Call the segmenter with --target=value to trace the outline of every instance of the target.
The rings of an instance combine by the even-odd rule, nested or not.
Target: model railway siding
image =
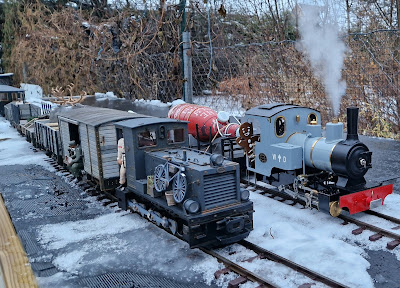
[[[298,272],[303,274],[313,280],[324,284],[330,287],[345,288],[346,286],[307,268],[291,261],[270,251],[245,240],[243,240],[237,243],[256,253],[260,259],[266,259],[286,266]],[[222,271],[218,271],[214,274],[217,279],[221,274],[231,271],[240,275],[241,277],[235,279],[229,282],[228,287],[239,287],[240,284],[250,281],[260,284],[260,287],[279,287],[271,282],[241,266],[241,265],[232,261],[212,250],[205,248],[200,248],[203,252],[217,259],[217,260],[225,265],[226,270]],[[83,183],[77,183],[83,190],[91,196],[97,196],[97,200],[103,203],[104,206],[107,206],[118,201],[118,198],[108,192],[97,190],[90,186],[88,187]],[[52,159],[48,159],[48,162],[52,164],[59,171],[65,171],[65,169]],[[129,206],[129,210],[134,213],[138,213],[139,212]],[[71,175],[67,170],[65,177],[67,177]],[[167,229],[163,229],[169,233],[171,232]],[[151,221],[150,217],[146,217]],[[251,261],[252,259],[246,260]]]
[[[398,224],[400,224],[400,219],[393,217],[389,215],[384,214],[371,210],[367,210],[369,211],[365,211],[364,213],[378,217],[392,222]]]
[[[258,255],[242,261],[243,262],[252,262],[255,258],[264,259],[278,263],[288,267],[304,275],[312,280],[326,285],[330,287],[341,288],[349,287],[309,269],[274,253],[245,240],[243,240],[238,243],[247,249],[256,253]],[[241,276],[231,281],[227,287],[238,287],[238,284],[242,284],[248,281],[251,281],[259,284],[259,287],[279,287],[271,282],[241,266],[240,264],[230,260],[213,250],[202,248],[202,251],[216,258],[220,262],[224,264],[226,268],[220,270],[215,273],[215,277],[219,278],[221,274],[225,274],[231,271],[236,273]],[[309,285],[316,285],[313,283]]]
[[[205,248],[200,248],[203,252],[215,258],[220,262],[224,264],[228,269],[242,276],[244,278],[238,278],[231,281],[228,287],[238,287],[239,284],[242,284],[249,280],[256,283],[258,283],[261,285],[258,287],[279,287],[266,280],[252,272],[244,268],[238,264],[231,261],[223,256],[212,250]],[[217,278],[220,273],[225,273],[223,272],[217,271],[215,275]]]
[[[315,281],[320,282],[331,287],[341,288],[348,287],[338,282],[320,274],[305,267],[276,254],[271,251],[256,245],[246,240],[243,240],[238,243],[249,249],[253,251],[262,257],[275,262],[280,263],[296,271],[301,273]]]
[[[0,287],[2,287],[2,281],[6,288],[33,288],[38,286],[24,249],[18,236],[17,235],[10,217],[4,203],[2,196],[0,195],[0,217],[1,221],[0,228]]]
[[[356,229],[351,232],[355,235],[358,235],[362,233],[366,229],[377,233],[375,234],[370,236],[369,239],[370,241],[374,241],[378,240],[384,236],[394,239],[387,243],[387,249],[391,250],[395,248],[399,245],[400,245],[400,234],[395,233],[379,227],[357,219],[345,215],[341,215],[337,218],[339,218],[345,221],[344,224],[351,223],[355,224],[360,227]],[[396,228],[398,227],[393,227]]]
[[[394,249],[400,245],[400,234],[395,233],[383,228],[362,221],[346,215],[341,214],[337,217],[345,221],[344,224],[351,223],[356,224],[359,228],[353,230],[353,235],[358,235],[362,233],[366,229],[377,233],[370,236],[369,239],[370,241],[374,241],[378,240],[384,236],[394,239],[387,243],[386,248],[390,250]],[[292,206],[297,203],[305,206],[305,202],[301,199],[294,199],[285,194],[273,189],[268,188],[257,184],[247,179],[241,179],[241,183],[250,186],[250,187],[262,191],[258,194],[269,196],[267,197],[274,199],[280,198],[280,202],[288,201],[292,201],[292,204],[286,203]],[[371,210],[363,212],[369,215],[377,216],[378,217],[392,222],[397,225],[391,228],[395,230],[399,228],[398,224],[400,224],[400,219]]]

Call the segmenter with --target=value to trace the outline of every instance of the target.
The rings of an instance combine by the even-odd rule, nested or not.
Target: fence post
[[[183,32],[182,35],[182,43],[183,55],[184,89],[184,101],[188,103],[193,103],[192,99],[193,95],[192,69],[192,56],[191,49],[190,32]]]

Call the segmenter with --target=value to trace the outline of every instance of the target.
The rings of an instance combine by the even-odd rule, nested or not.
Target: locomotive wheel
[[[333,201],[329,203],[329,211],[330,215],[334,217],[338,217],[341,213],[342,209],[340,206],[339,201]]]
[[[175,178],[174,178],[172,186],[173,186],[173,196],[176,203],[180,203],[184,200],[186,192],[187,185],[187,181],[185,175],[181,173]]]
[[[167,189],[167,182],[165,179],[166,174],[164,169],[164,165],[161,164],[156,166],[154,174],[154,189],[155,187],[156,191],[161,192]]]

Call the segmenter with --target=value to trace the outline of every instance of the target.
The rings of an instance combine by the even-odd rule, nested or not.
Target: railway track
[[[395,233],[386,229],[373,225],[346,215],[341,215],[337,217],[345,221],[343,224],[352,223],[360,227],[353,230],[352,233],[354,235],[359,235],[365,230],[369,230],[377,233],[370,236],[369,239],[371,241],[376,241],[380,239],[385,236],[392,239],[389,243],[388,241],[386,248],[392,250],[397,247],[400,243],[400,233]],[[392,228],[392,230],[396,230],[400,229],[400,225]],[[388,216],[396,220],[391,222],[397,223],[395,221],[400,221],[399,219]],[[388,219],[381,217],[382,218],[388,220]]]
[[[386,248],[392,250],[400,245],[400,232],[396,233],[388,230],[368,223],[363,221],[359,220],[347,215],[342,214],[337,217],[344,221],[344,226],[348,223],[352,223],[360,227],[352,231],[353,235],[359,235],[365,230],[369,230],[377,233],[370,236],[369,239],[371,241],[376,241],[380,239],[385,236],[392,239],[389,243],[388,241]],[[270,198],[274,198],[279,197],[281,202],[288,200],[292,201],[291,205],[298,203],[305,206],[305,202],[300,199],[294,199],[285,194],[273,189],[268,188],[254,183],[246,179],[242,179],[241,183],[248,185],[262,191],[259,194],[268,196]],[[387,215],[372,210],[364,211],[365,214],[372,215],[377,217],[391,222],[398,225],[391,229],[400,231],[400,219]]]
[[[330,287],[348,287],[340,283],[298,264],[245,240],[243,240],[237,243],[258,254],[255,258],[265,259],[282,264],[306,276],[313,280],[324,284]],[[227,273],[231,270],[241,276],[230,282],[229,287],[237,287],[241,284],[250,281],[260,284],[260,287],[279,287],[271,282],[241,266],[240,264],[233,262],[213,250],[201,248],[202,251],[215,258],[227,267],[221,271],[217,271],[215,275]],[[345,215],[341,215],[337,217],[343,220],[344,224],[351,223],[355,224],[360,227],[352,231],[354,235],[358,235],[367,229],[377,233],[368,238],[372,241],[376,241],[384,236],[395,239],[387,244],[387,249],[393,249],[400,244],[400,235]],[[260,193],[272,198],[280,197],[278,201],[283,202],[290,199],[293,203],[288,203],[289,206],[298,203],[303,204],[300,198],[295,200],[283,193],[251,182],[243,179],[242,183],[253,187],[262,191]],[[98,200],[101,201],[108,197],[109,201],[105,201],[105,205],[117,202],[117,198],[113,194],[102,192],[87,184],[85,184],[79,186],[86,192],[92,196],[98,196]],[[55,169],[64,174],[67,179],[72,180],[73,178],[67,169],[61,166],[53,159],[49,158],[47,162],[52,165]],[[366,214],[370,214],[400,225],[400,219],[395,218],[375,211],[367,211]]]
[[[257,256],[245,260],[242,262],[252,262],[255,258],[264,259],[278,263],[290,268],[304,275],[314,281],[322,283],[330,287],[348,287],[338,282],[309,269],[274,253],[268,250],[245,240],[242,240],[237,243],[257,254]],[[216,272],[216,279],[222,274],[232,271],[240,275],[240,276],[229,283],[228,287],[236,287],[240,284],[244,283],[248,280],[259,284],[259,287],[280,287],[275,284],[252,272],[243,267],[238,263],[233,262],[225,257],[210,249],[202,248],[202,251],[214,257],[226,266],[226,268]],[[307,284],[314,285],[309,283]]]
[[[265,259],[282,264],[308,277],[312,280],[322,283],[330,287],[348,287],[309,269],[276,254],[270,251],[245,240],[243,240],[238,243],[248,249],[251,250],[257,254],[256,258]],[[215,274],[216,276],[222,273],[227,273],[231,270],[241,276],[229,282],[229,287],[237,287],[241,284],[250,281],[257,283],[262,287],[280,287],[241,266],[240,264],[233,262],[213,250],[201,248],[202,251],[215,258],[227,267],[222,271],[217,271]],[[84,191],[92,196],[97,196],[98,201],[102,201],[107,198],[109,201],[104,202],[106,206],[119,200],[113,195],[109,193],[102,192],[85,183],[78,184]],[[62,173],[68,180],[72,180],[73,178],[68,170],[61,166],[53,159],[50,158],[45,160],[58,171]],[[247,261],[255,260],[253,258]],[[133,209],[129,209],[134,213]]]

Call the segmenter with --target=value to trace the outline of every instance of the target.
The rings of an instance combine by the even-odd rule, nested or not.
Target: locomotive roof
[[[183,121],[174,119],[167,118],[149,117],[148,118],[132,119],[122,121],[115,123],[116,126],[122,128],[122,127],[133,128],[151,124],[157,124],[178,123],[188,123],[187,121]]]
[[[73,107],[67,110],[62,111],[57,115],[59,116],[95,127],[106,123],[124,120],[126,119],[150,117],[142,114],[125,112],[125,111],[97,107],[85,106],[82,107]]]
[[[26,91],[23,89],[18,88],[6,85],[0,85],[0,93],[22,93]]]
[[[271,117],[283,111],[291,109],[299,108],[303,108],[310,109],[316,111],[314,109],[301,106],[293,104],[277,103],[272,103],[270,104],[266,104],[262,105],[249,109],[246,113],[246,115],[252,115],[266,117]]]

